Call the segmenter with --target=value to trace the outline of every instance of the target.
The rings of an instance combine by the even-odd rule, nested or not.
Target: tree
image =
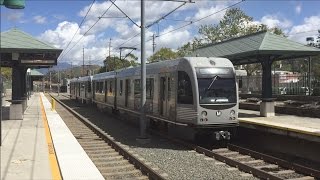
[[[229,39],[238,37],[254,33],[261,31],[267,30],[275,34],[285,36],[282,30],[276,27],[272,28],[268,28],[265,24],[258,24],[254,22],[252,17],[249,16],[239,8],[233,8],[226,11],[225,15],[219,23],[215,25],[201,25],[199,29],[200,38],[195,38],[193,41],[193,47],[197,48],[207,44],[221,42]],[[243,66],[249,76],[255,73],[256,71],[261,69],[260,64],[252,64],[248,65]],[[186,51],[190,51],[190,47],[186,43],[179,52],[184,56]]]
[[[4,81],[11,81],[12,77],[12,68],[6,67],[2,67],[1,72],[1,74],[4,79]]]
[[[176,59],[178,57],[178,53],[177,53],[173,51],[169,48],[162,48],[154,54],[148,58],[148,60],[150,63],[158,61],[169,60]]]
[[[119,69],[126,68],[131,66],[135,66],[139,63],[136,63],[136,61],[138,58],[133,55],[127,55],[133,58],[134,59],[129,61],[126,59],[121,59],[120,61],[120,58],[115,56],[114,57],[110,57],[108,56],[104,61],[104,68],[105,68],[107,72],[112,71]],[[99,70],[102,71],[104,70]]]
[[[266,25],[253,22],[253,18],[245,14],[241,9],[237,8],[234,8],[227,10],[224,16],[220,22],[216,25],[201,25],[198,32],[202,36],[198,40],[196,37],[194,41],[195,41],[197,45],[204,45],[210,43],[215,43],[223,41],[229,39],[246,35],[261,31],[268,30],[273,33],[280,35],[284,35],[283,31],[276,27],[267,29],[269,28]]]
[[[130,66],[136,67],[137,66],[141,64],[137,62],[138,59],[139,58],[134,55],[130,53],[125,56],[126,58],[125,59],[130,62]]]
[[[194,49],[194,43],[188,42],[187,44],[183,45],[183,46],[178,48],[178,52],[177,53],[178,57],[183,57],[188,54],[188,53],[193,51]]]

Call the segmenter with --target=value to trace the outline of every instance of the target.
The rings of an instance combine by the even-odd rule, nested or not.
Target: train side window
[[[112,80],[110,81],[109,92],[112,93]]]
[[[99,82],[99,93],[102,93],[103,91],[103,82]]]
[[[126,80],[128,81],[127,84],[128,82],[127,86],[128,90],[127,88],[128,96],[130,96],[131,92],[131,80],[129,79]]]
[[[168,77],[168,100],[170,100],[171,96],[171,79],[172,78]]]
[[[95,88],[95,92],[98,93],[99,91],[99,82],[94,83],[96,84]]]
[[[91,85],[90,81],[87,81],[88,91],[90,94],[91,90]]]
[[[193,99],[192,86],[190,78],[186,72],[182,71],[178,71],[178,86],[177,91],[178,97],[178,103],[181,104],[193,104]]]
[[[107,93],[108,89],[107,82],[106,80],[104,84],[105,84],[105,93]]]
[[[154,89],[153,91],[154,87],[154,79],[152,78],[147,78],[146,81],[146,98],[149,99],[153,99]]]
[[[120,80],[120,88],[119,95],[122,96],[123,88],[123,80]]]
[[[135,98],[139,98],[141,95],[141,90],[140,79],[135,79],[134,84],[134,96]]]

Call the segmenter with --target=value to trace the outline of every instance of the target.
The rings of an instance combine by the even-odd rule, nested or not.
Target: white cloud
[[[306,44],[306,37],[311,37],[309,36],[316,37],[316,35],[319,28],[320,30],[320,15],[316,16],[314,16],[308,17],[304,19],[304,23],[299,25],[293,26],[288,34],[290,39],[297,41],[301,43]]]
[[[279,28],[284,29],[288,28],[292,26],[292,22],[285,18],[281,17],[277,15],[266,15],[262,17],[260,21],[262,21],[260,22],[266,25],[270,28],[278,27]]]
[[[296,14],[300,14],[302,10],[302,6],[303,5],[299,4],[295,7],[295,10]]]
[[[84,46],[86,60],[90,56],[93,63],[103,59],[108,55],[108,49],[109,39],[112,38],[111,55],[119,55],[119,51],[118,47],[122,44],[129,47],[133,46],[138,49],[132,52],[140,59],[140,44],[141,42],[140,35],[129,41],[128,40],[141,31],[140,28],[135,25],[126,18],[101,18],[100,20],[66,56],[62,58],[60,57],[62,61],[68,60],[72,60],[74,64],[82,64],[82,47]],[[223,9],[230,1],[196,1],[196,3],[188,3],[167,17],[169,19],[189,19],[196,20]],[[59,48],[65,48],[70,41],[72,37],[79,27],[79,23],[64,21],[59,23],[57,27],[46,31],[40,35],[41,39],[48,41]],[[156,51],[163,47],[176,49],[186,43],[193,39],[192,31],[195,24],[172,32],[166,35],[156,38]],[[84,23],[80,28],[68,49],[63,53],[67,52],[98,19],[111,5],[111,1],[103,2],[99,1],[94,3]],[[181,4],[176,2],[152,1],[146,1],[146,19],[147,25],[153,22],[177,7]],[[116,4],[131,18],[140,26],[140,1],[116,1]],[[159,23],[159,34],[163,34],[178,28],[187,22],[176,22],[162,19]],[[152,44],[151,37],[158,29],[156,25],[146,30],[146,45],[146,53],[147,57],[152,55]],[[196,24],[215,23],[219,21],[223,16],[225,12],[220,12]],[[103,17],[121,17],[125,16],[113,5]],[[78,14],[81,18],[85,16],[90,6],[90,4],[80,10]],[[123,51],[124,55],[130,51]]]
[[[45,17],[38,15],[36,16],[34,16],[33,19],[35,22],[35,23],[40,24],[45,24],[46,22],[46,17]]]
[[[68,52],[70,48],[74,46],[74,47],[67,55],[63,56],[63,59],[60,60],[64,61],[66,60],[73,61],[75,65],[76,64],[80,64],[80,63],[82,59],[82,47],[85,47],[85,52],[87,52],[89,57],[89,52],[90,54],[92,59],[103,59],[104,56],[106,52],[105,47],[99,47],[101,48],[96,47],[96,43],[106,40],[100,39],[96,39],[96,35],[88,35],[83,37],[80,43],[79,43],[75,46],[75,44],[82,36],[79,31],[75,34],[75,31],[76,32],[78,28],[78,24],[73,22],[64,21],[60,23],[59,23],[57,28],[53,30],[48,30],[43,33],[39,36],[39,38],[52,44],[56,47],[62,49],[67,47],[67,45],[71,40],[74,34],[76,35],[75,36],[72,43],[69,45],[68,49],[65,50],[64,53]]]

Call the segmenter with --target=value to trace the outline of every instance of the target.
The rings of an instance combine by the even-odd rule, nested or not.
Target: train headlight
[[[202,111],[201,113],[202,117],[206,117],[207,116],[207,112],[206,111]]]
[[[230,113],[231,116],[234,116],[235,115],[235,111],[233,110],[231,110]]]

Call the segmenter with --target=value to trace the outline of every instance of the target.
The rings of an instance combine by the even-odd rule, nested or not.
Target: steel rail
[[[150,130],[151,133],[155,134],[168,139],[172,141],[180,144],[186,147],[194,150],[199,153],[203,154],[209,157],[212,157],[227,164],[231,166],[236,167],[240,170],[262,179],[275,180],[283,180],[283,178],[279,177],[260,169],[255,168],[240,162],[224,156],[212,151],[212,150],[207,149],[179,139],[163,134],[153,130]],[[259,159],[262,157],[258,157]],[[305,173],[304,170],[303,173]]]
[[[294,170],[297,172],[305,174],[318,178],[320,178],[320,171],[307,167],[294,163],[289,162],[285,160],[281,159],[268,155],[261,153],[245,148],[238,146],[234,144],[229,143],[227,147],[231,150],[237,151],[243,154],[252,156],[252,157],[256,158],[260,158],[267,162],[276,164],[281,166],[282,167]]]
[[[126,159],[131,163],[138,168],[144,173],[151,179],[160,180],[164,180],[165,178],[151,168],[140,160],[129,153],[126,149],[122,148],[119,144],[112,140],[112,137],[98,127],[87,119],[75,111],[65,104],[55,97],[53,95],[49,94],[49,95],[70,112],[79,119],[92,130],[96,133],[102,138],[117,151]]]

